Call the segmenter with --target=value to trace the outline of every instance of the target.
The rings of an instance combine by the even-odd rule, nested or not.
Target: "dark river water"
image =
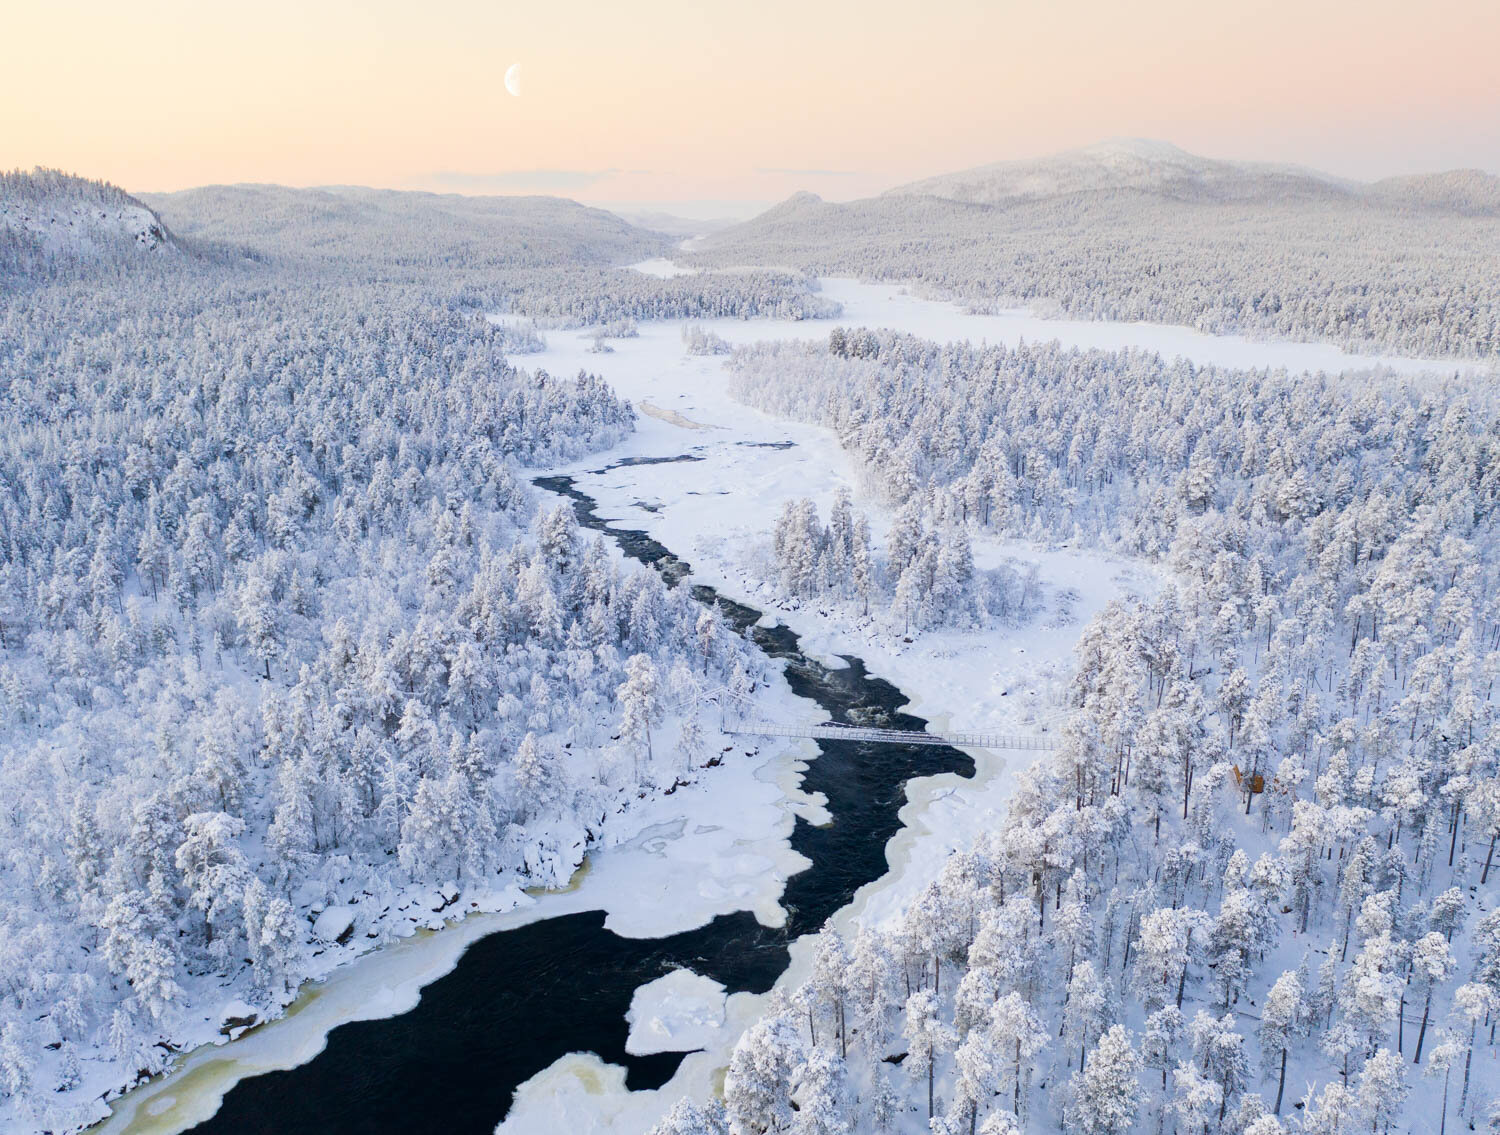
[[[798,819],[790,843],[813,865],[790,879],[785,893],[786,927],[767,930],[748,911],[719,917],[701,928],[659,939],[627,939],[605,929],[602,911],[566,915],[491,935],[473,943],[452,972],[424,988],[416,1008],[397,1017],[342,1025],[329,1034],[326,1049],[306,1065],[241,1081],[227,1094],[217,1115],[194,1130],[229,1135],[369,1135],[374,1132],[437,1132],[488,1135],[506,1115],[516,1087],[568,1053],[586,1051],[627,1069],[627,1085],[634,1090],[661,1086],[674,1074],[682,1054],[631,1057],[624,1050],[628,1029],[625,1018],[635,988],[683,966],[737,991],[766,992],[789,966],[789,942],[818,929],[865,884],[886,874],[885,844],[897,832],[908,779],[946,772],[973,775],[972,759],[952,748],[822,741],[804,777],[805,789],[825,795],[832,822],[818,828]],[[785,660],[787,680],[795,694],[816,701],[832,719],[919,729],[925,722],[897,710],[906,699],[893,685],[868,675],[859,659],[844,655],[848,668],[831,669],[803,656],[790,629],[755,627],[760,611],[719,598],[710,587],[693,587],[695,599],[720,605],[726,617],[770,656]],[[596,516],[593,501],[566,476],[537,477],[535,485],[572,500],[580,525],[607,533],[629,555],[658,569],[673,587],[690,573],[690,567],[645,533],[613,526]]]

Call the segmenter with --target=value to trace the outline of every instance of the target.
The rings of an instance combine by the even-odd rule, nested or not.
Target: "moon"
[[[521,66],[519,62],[511,64],[505,73],[504,80],[505,87],[509,94],[516,97],[520,96],[522,92],[522,83]]]

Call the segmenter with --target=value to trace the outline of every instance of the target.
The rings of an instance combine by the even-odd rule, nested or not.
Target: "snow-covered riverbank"
[[[415,1006],[424,987],[453,970],[468,947],[482,937],[545,919],[586,911],[605,911],[607,928],[624,937],[658,937],[703,925],[721,914],[748,909],[765,925],[779,925],[785,916],[779,904],[786,878],[807,864],[790,846],[789,837],[798,814],[818,818],[818,804],[798,792],[797,775],[807,754],[805,745],[792,743],[744,745],[692,785],[642,803],[623,818],[565,891],[515,896],[513,909],[475,910],[460,918],[433,917],[441,931],[425,930],[333,970],[325,980],[306,986],[285,1016],[222,1046],[205,1045],[189,1053],[172,1073],[123,1096],[100,1131],[160,1135],[183,1130],[213,1115],[227,1090],[245,1078],[306,1063],[321,1051],[331,1030],[345,1023],[395,1016]],[[773,705],[797,702],[780,682],[768,695]],[[462,895],[451,911],[468,912],[469,899]]]

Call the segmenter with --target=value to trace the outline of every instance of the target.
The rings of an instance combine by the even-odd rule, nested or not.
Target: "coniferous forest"
[[[1110,143],[1035,163],[982,167],[836,205],[800,194],[752,219],[686,241],[566,199],[234,184],[143,196],[50,169],[0,174],[0,1130],[57,1133],[170,1112],[202,1056],[284,1027],[304,1069],[351,1036],[297,1020],[311,981],[355,973],[400,939],[414,952],[472,915],[554,916],[559,891],[617,940],[677,943],[646,962],[619,1037],[536,1025],[571,1056],[544,1070],[485,1067],[510,1100],[484,1127],[690,1135],[1386,1135],[1500,1128],[1500,607],[1499,182],[1473,171],[1359,184],[1298,169],[1203,160],[1159,143]],[[598,977],[562,959],[500,983],[587,996]],[[423,981],[474,979],[459,949]],[[310,1131],[292,1091],[268,1123]],[[486,1027],[510,1039],[530,1025],[504,1007]],[[676,1061],[599,1075],[622,1046],[626,1057]],[[257,1066],[216,1082],[211,1113]],[[812,788],[825,757],[850,783]],[[901,772],[888,792],[860,762]],[[1090,326],[1135,345],[1090,346]],[[340,1097],[350,1125],[377,1123]]]

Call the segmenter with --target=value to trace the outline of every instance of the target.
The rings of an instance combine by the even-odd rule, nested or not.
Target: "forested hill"
[[[1212,333],[1267,335],[1412,356],[1494,358],[1500,350],[1500,180],[1475,170],[1389,180],[1364,187],[1295,168],[1210,161],[1157,142],[1104,145],[1033,163],[1007,163],[920,182],[875,198],[835,205],[801,193],[753,220],[698,241],[690,258],[703,266],[772,262],[819,274],[913,281],[979,310],[1024,306],[1069,317],[1184,324]]]
[[[930,178],[886,190],[885,197],[930,196],[982,205],[1078,194],[1130,190],[1164,198],[1256,202],[1320,201],[1381,207],[1398,206],[1420,211],[1500,215],[1500,177],[1472,169],[1387,178],[1367,184],[1294,165],[1212,159],[1196,155],[1165,142],[1142,139],[1115,139],[1037,159],[1000,162]]]
[[[935,177],[890,189],[884,196],[924,195],[991,205],[1011,199],[1052,197],[1076,193],[1130,189],[1177,197],[1254,200],[1275,197],[1326,198],[1346,195],[1358,189],[1354,184],[1297,166],[1217,160],[1198,156],[1165,142],[1142,139],[1115,139],[1038,159],[1001,162]]]
[[[473,197],[350,187],[296,189],[273,185],[217,185],[146,197],[184,235],[231,245],[263,258],[349,262],[376,259],[390,266],[500,268],[621,265],[663,253],[669,242],[659,234],[636,227],[610,213],[556,197]]]
[[[595,326],[628,332],[630,320],[723,317],[815,318],[836,315],[839,308],[815,294],[815,283],[789,272],[700,274],[663,279],[624,269],[627,265],[668,252],[670,239],[599,209],[552,197],[471,197],[348,187],[297,189],[267,185],[213,186],[147,197],[174,228],[238,274],[260,270],[275,273],[281,287],[287,277],[339,287],[352,283],[414,286],[423,300],[446,309],[522,316],[551,327]],[[508,335],[507,352],[539,349],[542,340],[525,331]]]
[[[171,232],[152,209],[112,184],[39,167],[32,171],[0,172],[0,278],[42,274],[102,262],[137,261],[149,254],[174,252],[178,248]]]

